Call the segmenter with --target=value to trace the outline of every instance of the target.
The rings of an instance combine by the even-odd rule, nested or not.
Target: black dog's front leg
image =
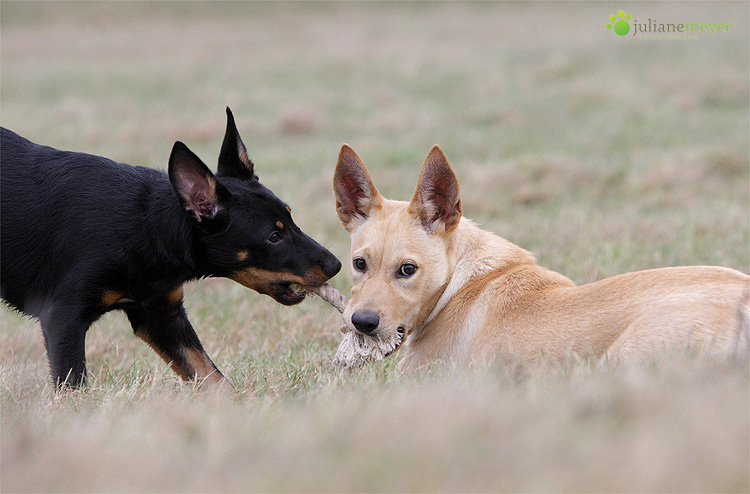
[[[180,287],[161,298],[148,304],[127,308],[126,312],[136,335],[143,340],[172,367],[175,372],[185,381],[196,380],[201,383],[207,383],[215,385],[230,385],[226,379],[207,355],[187,317],[182,301],[182,288]]]
[[[64,302],[49,305],[40,317],[45,345],[47,350],[50,366],[51,375],[57,388],[85,386],[86,378],[85,341],[86,332],[91,322],[86,320],[80,315],[69,309],[74,306]]]
[[[58,389],[69,387],[78,387],[86,384],[86,332],[91,324],[98,316],[95,310],[87,309],[85,304],[78,300],[78,290],[67,289],[60,292],[43,304],[36,313],[42,325],[42,330],[53,381]]]

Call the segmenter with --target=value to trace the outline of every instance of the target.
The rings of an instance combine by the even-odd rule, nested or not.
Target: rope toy
[[[343,312],[348,301],[347,297],[342,294],[328,283],[325,283],[317,287],[306,287],[307,290],[319,296],[324,300],[337,309],[339,313],[343,313]]]
[[[401,340],[401,334],[395,334],[386,339],[374,338],[355,331],[351,331],[347,325],[342,325],[341,329],[344,337],[338,348],[333,360],[334,365],[349,369],[359,368],[371,361],[381,360],[397,348]],[[316,287],[305,287],[306,292],[317,294],[342,314],[349,300],[336,289],[327,283]]]

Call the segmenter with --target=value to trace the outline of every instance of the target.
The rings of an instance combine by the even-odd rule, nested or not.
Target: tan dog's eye
[[[409,263],[406,263],[401,265],[398,272],[398,276],[404,278],[410,277],[417,271],[417,267],[413,264]]]
[[[353,265],[356,270],[362,272],[366,270],[367,266],[366,262],[364,259],[360,258],[355,258],[353,261]]]

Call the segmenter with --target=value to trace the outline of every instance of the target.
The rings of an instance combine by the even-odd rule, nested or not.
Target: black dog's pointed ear
[[[430,151],[422,167],[415,192],[409,206],[409,211],[419,219],[427,231],[431,233],[441,231],[442,226],[445,232],[450,232],[458,226],[462,212],[458,180],[445,155],[439,146],[435,145]]]
[[[254,165],[248,156],[246,148],[237,130],[233,115],[229,107],[226,108],[227,118],[227,123],[226,130],[219,157],[217,174],[221,176],[228,176],[236,178],[245,179],[258,178],[254,173]]]
[[[215,177],[208,168],[184,143],[177,141],[174,145],[170,156],[168,173],[172,186],[185,209],[193,213],[197,221],[214,219],[223,208],[219,198],[219,185]]]
[[[346,230],[350,232],[362,221],[368,217],[374,208],[380,207],[382,198],[375,186],[363,162],[352,148],[344,143],[340,151],[334,175],[333,186],[336,199],[336,207],[339,218]]]

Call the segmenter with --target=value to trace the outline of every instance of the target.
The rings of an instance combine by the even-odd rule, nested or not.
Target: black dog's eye
[[[283,239],[281,235],[278,231],[274,231],[269,237],[268,240],[269,242],[274,244],[279,242]]]
[[[401,265],[398,271],[398,276],[403,278],[407,278],[412,276],[417,271],[417,267],[413,264],[409,263],[406,263]]]
[[[356,270],[362,272],[366,270],[367,265],[365,260],[361,258],[355,258],[353,261],[353,265]]]

